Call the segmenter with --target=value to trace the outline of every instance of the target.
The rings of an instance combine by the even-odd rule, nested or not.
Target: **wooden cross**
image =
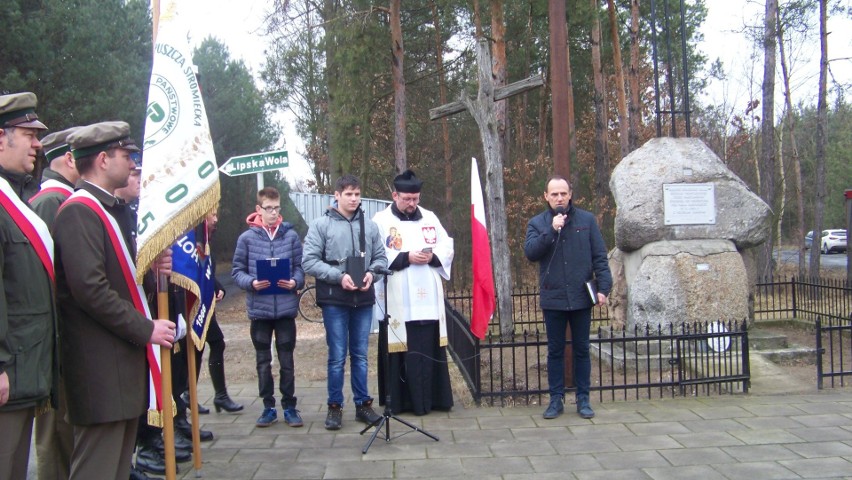
[[[457,113],[467,111],[471,113],[479,128],[484,151],[486,170],[485,181],[486,185],[485,193],[489,200],[488,217],[488,228],[491,241],[493,271],[501,273],[495,277],[501,336],[508,338],[514,334],[514,327],[512,315],[512,285],[508,246],[503,179],[503,167],[504,163],[497,130],[497,121],[494,109],[494,102],[540,87],[544,84],[543,78],[539,75],[495,89],[492,71],[492,60],[487,39],[480,39],[477,54],[479,88],[476,100],[469,98],[465,92],[461,93],[459,101],[430,109],[430,121]]]

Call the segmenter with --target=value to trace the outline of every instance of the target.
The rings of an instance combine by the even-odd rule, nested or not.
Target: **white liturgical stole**
[[[440,324],[441,347],[447,345],[446,322],[442,279],[449,280],[454,254],[453,240],[442,227],[437,217],[430,211],[420,208],[422,219],[414,221],[402,221],[394,215],[390,207],[375,214],[373,219],[379,227],[385,247],[389,266],[402,253],[429,249],[442,262],[440,267],[413,264],[389,277],[388,286],[388,344],[390,352],[407,351],[405,322],[415,320],[438,320]],[[376,287],[378,316],[383,318],[384,298],[384,288],[380,281]]]

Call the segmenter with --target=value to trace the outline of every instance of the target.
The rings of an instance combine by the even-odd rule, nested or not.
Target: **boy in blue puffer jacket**
[[[255,424],[259,427],[267,427],[277,422],[274,393],[274,382],[271,369],[271,345],[273,334],[280,367],[280,383],[281,401],[285,422],[292,427],[301,427],[303,422],[296,407],[294,361],[293,353],[296,345],[296,331],[295,318],[298,312],[298,297],[295,293],[304,286],[304,272],[302,266],[302,244],[292,224],[284,221],[280,215],[280,195],[276,188],[266,187],[258,192],[256,211],[247,217],[249,228],[238,239],[233,259],[232,276],[239,287],[247,291],[246,302],[248,315],[251,322],[250,335],[256,354],[259,393],[265,408]],[[259,280],[257,273],[257,260],[278,259],[290,259],[290,278],[274,279],[276,287],[284,289],[284,293],[269,295],[261,293],[273,285],[269,279]]]

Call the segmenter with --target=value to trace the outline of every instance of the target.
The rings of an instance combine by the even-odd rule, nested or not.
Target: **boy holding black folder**
[[[295,320],[298,310],[298,298],[295,292],[304,286],[304,272],[302,268],[302,244],[292,224],[284,221],[280,214],[280,194],[275,188],[267,187],[258,192],[256,210],[246,218],[249,228],[238,239],[233,260],[232,276],[239,287],[247,291],[246,300],[248,316],[251,321],[250,334],[256,353],[259,395],[263,399],[264,409],[255,424],[259,427],[267,427],[277,422],[274,393],[274,382],[271,369],[271,345],[273,334],[280,367],[280,383],[281,401],[285,422],[292,427],[301,427],[303,422],[296,408],[294,362],[293,354],[296,342],[296,329]]]

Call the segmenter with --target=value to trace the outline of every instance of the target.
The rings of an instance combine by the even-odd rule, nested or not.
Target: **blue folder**
[[[256,260],[257,280],[268,280],[271,285],[267,288],[256,292],[260,295],[266,295],[289,294],[293,291],[277,286],[277,280],[287,280],[291,279],[290,266],[290,259],[286,258],[269,258],[267,259]]]

